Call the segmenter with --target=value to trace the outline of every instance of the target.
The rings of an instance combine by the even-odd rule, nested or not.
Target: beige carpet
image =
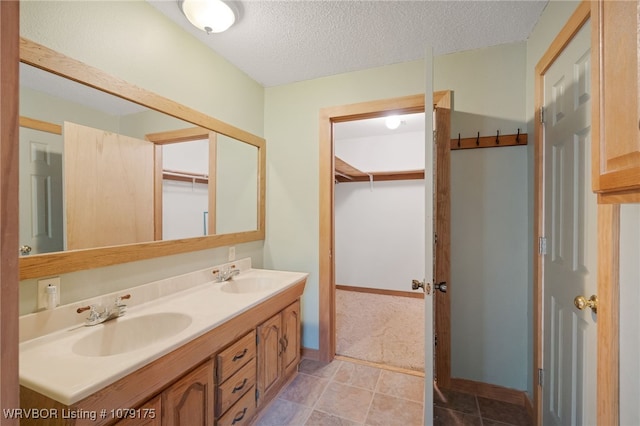
[[[353,358],[386,365],[420,371],[424,371],[424,300],[415,298],[365,293],[341,290],[336,290],[336,354]]]

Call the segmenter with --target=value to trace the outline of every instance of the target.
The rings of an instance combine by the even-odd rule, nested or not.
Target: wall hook
[[[480,133],[478,130],[477,135],[476,142],[476,146],[479,146],[480,142]]]
[[[520,137],[520,128],[517,129],[517,134],[515,140],[516,144],[519,144],[520,142],[519,135]]]
[[[499,142],[499,130],[497,130],[497,133],[495,142],[498,146]]]
[[[461,137],[459,132],[458,136],[458,140],[457,144],[458,148],[460,148],[461,142]]]

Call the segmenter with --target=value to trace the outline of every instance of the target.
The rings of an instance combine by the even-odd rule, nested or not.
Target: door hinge
[[[542,369],[538,369],[538,383],[541,388],[544,384],[544,370]]]
[[[259,390],[257,389],[255,389],[255,401],[257,402],[259,399]]]
[[[539,117],[540,123],[544,123],[544,107],[540,107],[539,113]]]
[[[539,254],[542,255],[546,255],[547,253],[547,242],[546,237],[539,237]]]
[[[437,244],[438,242],[438,234],[436,233],[434,233],[434,244]]]

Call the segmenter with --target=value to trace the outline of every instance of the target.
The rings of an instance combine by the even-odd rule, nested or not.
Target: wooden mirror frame
[[[258,219],[257,230],[235,233],[162,241],[154,241],[116,246],[23,256],[19,258],[20,280],[49,276],[143,260],[159,257],[261,240],[265,239],[266,153],[266,141],[262,138],[228,124],[195,110],[131,84],[118,78],[24,38],[20,38],[20,61],[24,63],[82,84],[136,103],[151,109],[252,145],[258,147]]]

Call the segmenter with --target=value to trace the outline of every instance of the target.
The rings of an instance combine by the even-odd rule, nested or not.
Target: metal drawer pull
[[[245,348],[242,352],[235,355],[232,360],[233,361],[235,362],[236,361],[243,358],[246,354],[248,350],[248,348]]]
[[[232,391],[232,393],[235,393],[242,390],[245,386],[247,382],[247,378],[245,378],[241,384],[236,386]]]
[[[245,407],[241,413],[238,413],[231,424],[233,425],[241,421],[244,417],[246,413],[247,409],[247,407]]]

